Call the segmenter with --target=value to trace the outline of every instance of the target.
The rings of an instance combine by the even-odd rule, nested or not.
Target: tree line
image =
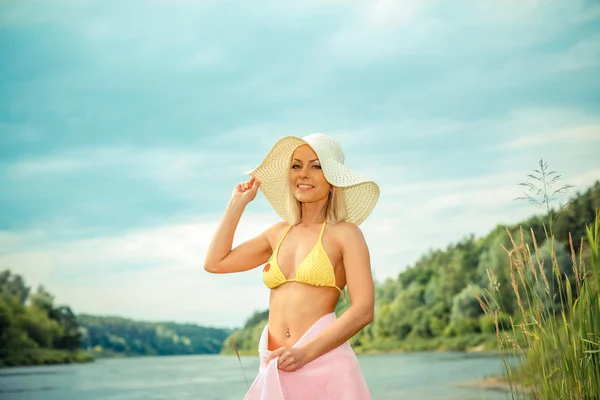
[[[117,317],[104,316],[76,315],[67,305],[56,305],[53,296],[41,285],[34,293],[19,274],[6,270],[0,273],[0,367],[7,366],[79,362],[92,361],[95,357],[114,356],[164,355],[219,354],[223,341],[231,332],[230,330],[198,326],[194,324],[181,324],[166,322],[146,322]]]
[[[495,349],[495,326],[484,314],[474,295],[492,286],[499,291],[505,313],[499,316],[499,329],[507,328],[509,319],[518,317],[510,280],[507,254],[503,248],[511,248],[506,229],[518,238],[523,227],[524,239],[534,246],[531,231],[539,243],[538,256],[550,267],[551,244],[543,241],[545,216],[539,215],[512,226],[498,226],[484,237],[476,238],[471,235],[442,249],[431,250],[397,276],[376,284],[374,321],[351,339],[357,352],[398,350],[462,349],[483,344]],[[268,317],[268,310],[256,312],[250,316],[242,328],[233,332],[223,329],[201,327],[197,325],[162,322],[146,322],[117,317],[77,315],[67,305],[56,305],[53,296],[41,285],[34,293],[19,274],[6,270],[0,273],[0,366],[89,361],[98,356],[169,355],[233,352],[232,339],[242,353],[255,353],[258,340]],[[593,220],[596,208],[600,207],[600,181],[572,199],[568,208],[559,214],[554,223],[555,255],[562,272],[572,279],[568,234],[572,234],[575,251],[579,250],[580,240],[585,234],[585,224]],[[347,306],[340,300],[335,312],[340,315]],[[495,280],[491,282],[488,270],[493,271]],[[548,308],[557,306],[549,302]]]
[[[12,274],[10,270],[0,271],[0,366],[4,366],[89,361],[91,357],[81,352],[81,334],[76,316],[68,306],[54,304],[54,297],[41,285],[35,293],[31,293],[31,288],[27,286],[20,275]]]
[[[78,316],[78,320],[81,326],[83,348],[97,355],[110,356],[167,355],[216,354],[220,352],[223,341],[231,332],[230,330],[200,326],[193,324],[183,324],[168,322],[147,322],[118,317],[102,317],[83,314]]]
[[[498,317],[500,330],[509,328],[509,318],[518,319],[515,299],[511,284],[509,258],[505,249],[512,248],[507,229],[513,237],[522,237],[533,248],[534,236],[538,246],[538,256],[546,268],[551,269],[552,244],[545,240],[546,215],[537,215],[510,227],[499,225],[486,236],[477,238],[472,235],[450,244],[446,248],[429,251],[394,278],[376,283],[375,302],[375,316],[373,322],[352,338],[351,342],[358,352],[370,352],[398,350],[452,349],[461,350],[480,345],[490,349],[496,349],[495,324],[484,313],[474,294],[480,294],[487,288],[499,291],[504,313]],[[553,227],[555,238],[555,256],[563,274],[573,283],[573,274],[569,243],[569,232],[573,239],[574,251],[579,251],[581,238],[585,236],[585,226],[595,219],[595,211],[600,205],[600,181],[582,193],[577,193],[570,201],[569,206],[557,215]],[[222,353],[232,353],[232,339],[240,352],[254,354],[261,332],[268,318],[268,309],[254,313],[247,321],[243,328],[232,333],[224,343]],[[336,307],[336,314],[341,314],[345,308],[341,300]],[[549,302],[547,308],[557,307],[556,303]],[[492,282],[488,270],[494,271]],[[559,295],[551,297],[557,302]]]

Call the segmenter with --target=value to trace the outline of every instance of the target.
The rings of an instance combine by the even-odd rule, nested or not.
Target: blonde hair
[[[321,211],[322,219],[333,224],[345,220],[347,216],[344,194],[344,188],[335,186],[332,185],[329,194],[328,199]],[[288,183],[288,187],[286,199],[286,206],[288,217],[288,222],[292,225],[298,224],[302,218],[302,210],[301,203],[295,198],[292,186]]]

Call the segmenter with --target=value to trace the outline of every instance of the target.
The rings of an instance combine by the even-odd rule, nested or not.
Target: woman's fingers
[[[257,191],[260,186],[260,182],[256,178],[252,177],[249,181],[244,181],[240,182],[235,186],[234,193],[239,196],[242,195],[244,199],[248,199],[248,201],[252,201],[256,195]],[[244,195],[247,191],[249,194]]]
[[[285,347],[281,347],[271,352],[267,358],[266,361],[267,364],[273,359],[279,356],[284,352],[286,348]]]
[[[249,189],[252,188],[255,181],[255,178],[253,177],[248,181],[242,182],[241,184],[244,191]]]
[[[257,191],[260,186],[260,181],[259,181],[254,178],[253,177],[253,181],[251,186],[255,193]]]
[[[249,190],[251,190],[256,191],[260,185],[259,181],[257,181],[253,176],[250,181],[247,181],[243,183],[243,187],[244,191]]]
[[[282,360],[278,366],[279,369],[282,370],[286,371],[290,367],[293,362],[293,358],[289,357],[287,359],[286,357],[283,361]],[[280,359],[281,361],[281,356]]]
[[[248,181],[245,181],[238,183],[237,187],[240,191],[244,192],[245,191],[250,187]]]

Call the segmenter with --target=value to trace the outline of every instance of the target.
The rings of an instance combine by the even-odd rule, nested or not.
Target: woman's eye
[[[291,169],[300,169],[301,167],[302,166],[295,164],[297,165],[292,165]],[[321,169],[321,166],[319,165],[313,165],[312,168],[315,169]]]

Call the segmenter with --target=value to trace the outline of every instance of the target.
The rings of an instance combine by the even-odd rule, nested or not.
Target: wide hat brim
[[[256,169],[245,172],[262,183],[260,188],[267,200],[281,218],[289,222],[291,218],[288,214],[286,203],[286,197],[288,189],[289,167],[294,150],[301,145],[307,144],[314,150],[318,157],[326,180],[334,186],[342,187],[347,211],[346,221],[359,225],[370,215],[378,200],[380,193],[379,186],[374,182],[362,177],[343,164],[343,156],[332,156],[330,147],[324,146],[320,140],[312,140],[316,135],[310,135],[304,138],[289,136],[282,138],[275,143],[270,151]]]

